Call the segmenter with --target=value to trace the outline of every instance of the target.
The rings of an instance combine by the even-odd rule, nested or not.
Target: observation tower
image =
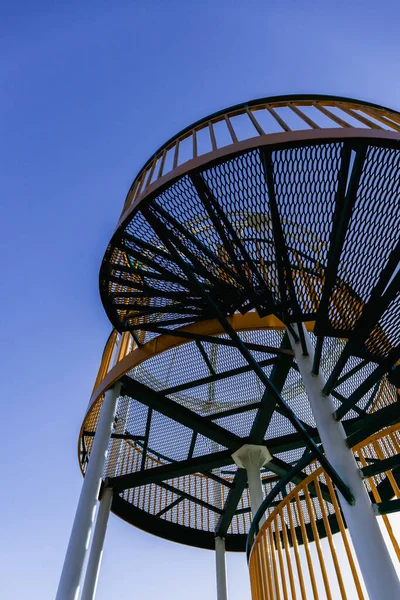
[[[101,300],[112,327],[78,440],[78,459],[84,478],[56,600],[94,599],[109,510],[130,524],[169,540],[216,551],[217,600],[228,600],[224,552],[233,551],[247,553],[253,600],[336,599],[394,600],[400,596],[395,560],[400,558],[399,544],[388,514],[400,510],[400,328],[400,114],[387,108],[347,98],[297,95],[265,98],[231,107],[196,122],[165,143],[142,168],[129,190],[118,225],[105,253],[100,272]]]

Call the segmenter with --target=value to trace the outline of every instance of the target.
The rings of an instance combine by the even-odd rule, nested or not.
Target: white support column
[[[104,543],[113,496],[113,492],[111,488],[105,488],[101,499],[94,530],[93,538],[90,549],[81,598],[80,600],[93,600],[95,596],[102,558]],[[117,476],[119,472],[119,465],[122,447],[124,440],[120,439],[113,439],[112,445],[108,460],[107,477]],[[122,434],[125,432],[127,419],[128,418],[131,399],[128,397],[121,397],[119,401],[118,414],[118,420],[115,429],[115,433]]]
[[[110,370],[116,365],[119,349],[121,342],[121,335],[117,334],[116,342],[115,342],[110,362],[110,365],[109,370]]]
[[[123,439],[113,439],[112,446],[108,460],[107,477],[114,477],[119,475],[119,467],[124,441]],[[118,419],[115,428],[115,434],[124,434],[126,429],[127,419],[128,419],[131,401],[131,398],[125,396],[120,398],[118,408]]]
[[[326,457],[341,478],[351,491],[355,500],[355,505],[349,505],[339,492],[340,503],[351,537],[370,600],[376,600],[400,598],[400,584],[377,521],[373,508],[359,472],[353,453],[345,444],[346,436],[342,423],[334,420],[333,415],[335,408],[332,398],[323,396],[322,391],[325,385],[325,380],[320,368],[318,375],[314,376],[312,370],[314,351],[309,335],[303,326],[309,356],[303,356],[301,344],[295,342],[289,331],[289,336],[299,370],[305,387]]]
[[[109,441],[113,424],[117,401],[120,390],[119,382],[106,392],[101,410],[91,453],[81,491],[65,559],[57,593],[56,600],[77,600],[80,588],[80,582],[86,554],[89,544],[92,526],[106,458]]]
[[[227,582],[226,571],[225,548],[225,539],[220,537],[216,537],[215,540],[216,567],[216,574],[217,596],[217,600],[227,600]]]
[[[110,488],[105,488],[104,492],[101,498],[98,512],[94,529],[93,537],[82,591],[81,600],[93,600],[95,596],[103,552],[104,541],[113,497],[113,490]]]
[[[225,553],[225,539],[222,537],[215,537],[216,576],[217,600],[227,600],[227,579]],[[223,493],[222,484],[216,481],[212,481],[213,495],[213,504],[218,508],[223,509]],[[218,452],[220,449],[220,445],[212,440],[211,445],[212,452]],[[216,476],[221,476],[221,472],[220,468],[217,468],[212,470]],[[215,513],[214,524],[216,528],[219,518],[219,514]]]
[[[231,456],[239,468],[245,468],[247,472],[249,491],[251,503],[251,510],[253,520],[264,498],[260,470],[260,468],[272,459],[272,457],[265,446],[257,445],[245,444]],[[260,519],[260,525],[264,522],[265,518]]]

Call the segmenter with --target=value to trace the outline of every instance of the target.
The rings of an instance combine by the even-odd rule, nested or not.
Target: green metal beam
[[[230,451],[226,450],[194,458],[176,462],[116,477],[106,479],[105,484],[107,487],[111,487],[118,493],[124,490],[153,483],[158,483],[178,477],[213,469],[232,464],[232,459]]]
[[[226,534],[236,510],[244,489],[247,483],[247,474],[245,470],[239,469],[235,476],[233,484],[233,488],[229,493],[224,506],[224,512],[218,523],[215,534],[223,536]],[[257,444],[262,444],[267,429],[276,405],[276,400],[269,389],[265,389],[258,412],[255,419],[249,436],[248,443]],[[293,356],[280,356],[277,363],[273,368],[271,374],[271,380],[278,390],[282,390],[293,360]],[[282,341],[281,349],[285,349],[289,344],[289,338],[285,335]]]
[[[221,380],[225,379],[252,371],[252,367],[248,366],[240,367],[205,377],[179,385],[163,390],[164,395],[168,395],[176,393],[202,385],[215,382]],[[259,362],[260,366],[263,367],[275,364],[277,360],[275,357],[271,359],[267,359]]]
[[[361,469],[361,472],[363,479],[368,478],[381,473],[388,471],[390,471],[395,468],[400,467],[400,455],[398,454],[388,458],[376,461],[376,462],[370,465],[366,466]]]
[[[355,420],[354,425],[351,426],[352,431],[347,438],[346,444],[351,448],[361,442],[368,437],[384,427],[394,424],[400,421],[400,402],[397,401],[379,410],[365,416],[364,418]],[[343,421],[343,425],[346,426],[347,421]]]
[[[400,511],[400,499],[393,499],[393,500],[381,502],[375,505],[377,508],[378,513],[381,515],[389,514]]]
[[[238,436],[228,431],[222,427],[211,421],[206,419],[187,408],[171,400],[161,392],[157,392],[145,385],[125,375],[121,380],[123,387],[124,393],[170,418],[216,442],[221,445],[230,449],[231,453],[242,445],[242,439]]]

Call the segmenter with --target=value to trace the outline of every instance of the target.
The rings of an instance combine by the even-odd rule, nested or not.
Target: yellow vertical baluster
[[[342,599],[343,600],[347,600],[347,597],[343,580],[338,559],[328,518],[326,512],[326,506],[323,500],[319,482],[318,478],[316,478],[315,483],[316,490],[320,508],[322,514],[324,526],[326,532],[331,553]]]
[[[261,574],[261,584],[264,591],[264,595],[268,598],[273,598],[273,594],[271,577],[270,568],[269,553],[266,541],[265,534],[265,530],[261,530],[263,531],[258,534],[259,538],[258,545],[259,551]]]
[[[281,582],[283,595],[284,600],[288,600],[286,581],[284,566],[282,552],[282,546],[278,518],[276,517],[274,521],[275,535],[275,544],[277,548],[279,565],[281,578]]]
[[[364,596],[361,587],[360,582],[348,540],[341,513],[333,486],[330,478],[326,475],[326,479],[336,516],[341,534],[346,553],[356,588],[359,600],[364,600]]]
[[[310,520],[319,561],[324,584],[325,589],[328,600],[332,600],[332,597],[330,589],[329,582],[326,570],[325,563],[320,543],[318,531],[316,525],[316,520],[317,516],[314,512],[309,493],[308,486],[305,486],[304,491],[306,502],[307,508],[309,515]]]
[[[306,557],[314,598],[315,600],[319,600],[319,597],[315,578],[309,546],[307,534],[304,520],[303,513],[301,506],[298,491],[295,496],[296,503],[297,509],[300,521],[300,525]],[[303,485],[301,488],[304,491]]]
[[[297,570],[300,588],[301,590],[302,600],[307,600],[304,582],[301,563],[300,560],[298,545],[295,528],[293,521],[292,506],[289,501],[288,507],[288,511],[292,542],[294,551]]]
[[[384,521],[389,536],[397,556],[398,560],[400,560],[400,548],[395,535],[394,536],[393,530],[391,524],[387,515],[382,515],[383,523]],[[372,493],[376,503],[381,502],[381,497],[378,491],[373,477],[369,478],[368,479],[370,485]],[[360,458],[362,467],[368,466],[367,465],[363,452],[360,452]]]
[[[274,597],[276,600],[280,600],[280,592],[278,580],[278,575],[276,562],[275,547],[273,531],[273,521],[265,532],[269,535],[270,548],[270,552],[272,567],[272,584],[275,589],[275,593]]]
[[[292,563],[290,553],[290,547],[287,532],[287,527],[286,522],[284,516],[284,506],[281,513],[281,523],[283,535],[284,543],[284,547],[286,559],[287,569],[289,575],[289,579],[292,597],[291,600],[297,600],[295,585],[294,581]],[[286,505],[287,512],[289,513],[290,507],[288,508]]]

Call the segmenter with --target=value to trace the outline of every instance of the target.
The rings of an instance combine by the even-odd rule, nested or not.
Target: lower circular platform
[[[230,455],[245,443],[265,444],[274,458],[261,472],[265,495],[303,454],[306,447],[305,441],[283,414],[229,338],[213,320],[178,330],[174,335],[160,336],[136,348],[129,333],[124,333],[117,346],[117,333],[113,334],[103,357],[102,376],[98,382],[82,427],[80,439],[80,463],[84,472],[90,452],[104,390],[117,380],[122,386],[109,453],[109,462],[104,476],[114,489],[113,512],[131,524],[166,539],[204,548],[214,549],[215,530],[226,539],[226,550],[244,551],[251,518],[246,472],[236,467]],[[310,437],[319,443],[318,433],[282,322],[271,316],[260,320],[254,313],[232,317],[231,322],[256,360],[304,425]],[[385,415],[385,426],[396,420],[397,396],[396,389],[385,377],[366,392],[346,415],[343,422],[350,439],[359,444]],[[343,398],[354,394],[368,377],[375,366],[353,356],[333,391],[333,397],[339,408]],[[329,376],[347,340],[326,338],[321,357],[321,368]],[[393,490],[384,476],[378,482],[382,500]],[[310,463],[309,467],[288,485],[288,492],[318,465]],[[338,527],[333,506],[329,516],[332,532]],[[107,372],[104,363],[111,362],[112,353],[118,362]]]

